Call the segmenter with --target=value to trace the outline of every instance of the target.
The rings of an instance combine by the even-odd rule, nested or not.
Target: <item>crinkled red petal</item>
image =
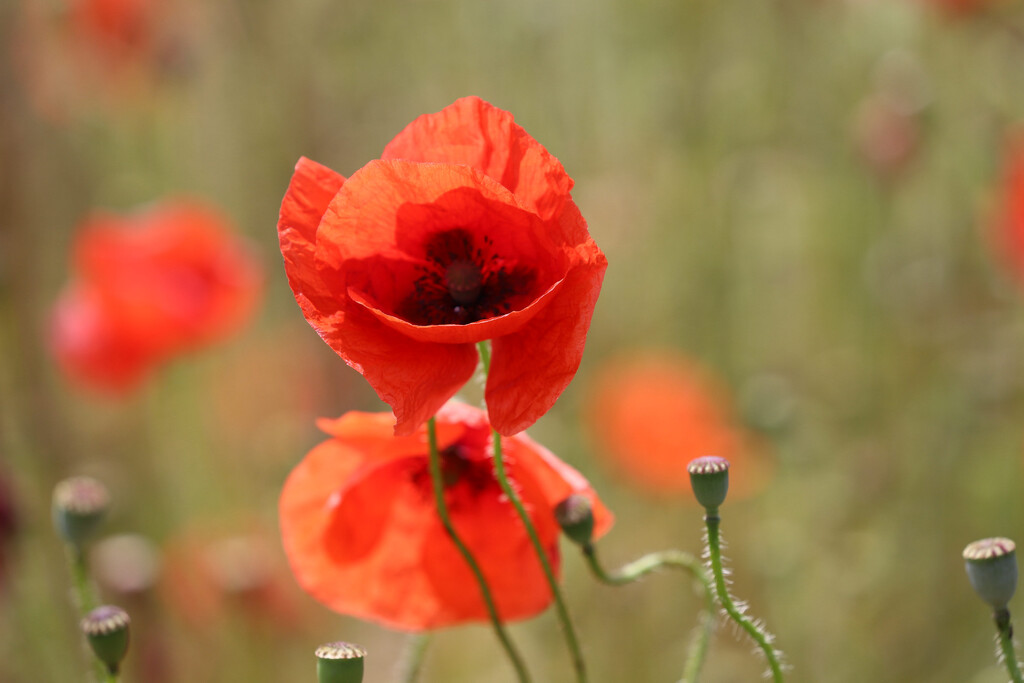
[[[382,159],[402,159],[420,162],[436,162],[467,165],[476,169],[505,186],[528,208],[545,219],[557,215],[568,198],[573,182],[557,159],[515,122],[512,115],[477,97],[464,97],[437,113],[419,116],[388,144],[382,155]]]
[[[526,429],[549,410],[574,377],[582,358],[587,333],[607,265],[607,260],[592,241],[577,250],[579,263],[571,268],[557,296],[519,331],[492,340],[492,360],[485,393],[491,423],[499,433],[508,436]]]
[[[327,343],[351,366],[363,375],[384,401],[391,405],[396,418],[395,434],[408,435],[437,411],[472,375],[477,362],[476,351],[470,344],[462,346],[419,342],[390,329],[348,297],[345,288],[324,280],[324,274],[315,255],[319,252],[318,243],[328,243],[337,228],[328,227],[322,236],[312,224],[318,212],[326,211],[335,195],[327,196],[332,187],[345,188],[352,182],[341,184],[340,175],[333,178],[319,165],[301,161],[284,200],[279,225],[279,236],[286,269],[293,291],[307,320]],[[316,186],[326,175],[328,187],[317,190]]]

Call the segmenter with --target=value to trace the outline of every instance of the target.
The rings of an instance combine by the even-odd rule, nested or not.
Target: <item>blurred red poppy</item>
[[[290,475],[281,496],[279,510],[284,547],[299,584],[314,597],[336,611],[404,630],[416,631],[487,619],[487,612],[472,574],[438,519],[428,467],[428,448],[424,430],[403,438],[392,436],[392,415],[351,412],[336,420],[322,420],[319,426],[333,437],[312,450]],[[474,555],[489,583],[502,620],[522,619],[542,611],[553,599],[524,527],[495,480],[489,445],[490,427],[483,411],[451,401],[438,412],[438,437],[446,488],[445,494],[453,525]],[[502,441],[507,471],[518,490],[557,573],[559,528],[552,512],[557,503],[575,492],[593,501],[597,536],[606,532],[613,518],[581,475],[523,434]]]
[[[996,210],[996,218],[993,225],[992,236],[993,247],[997,255],[1020,281],[1024,282],[1024,134],[1018,134],[1007,144],[1007,152],[1004,158],[1002,184]]]
[[[209,21],[201,4],[171,0],[21,0],[10,42],[16,73],[38,113],[56,122],[78,115],[92,103],[121,105],[144,102],[153,85],[164,79],[187,72],[196,53],[200,34]]]
[[[476,342],[492,340],[493,358],[485,394],[492,425],[508,436],[527,428],[551,407],[576,373],[607,263],[569,194],[573,183],[559,162],[512,120],[513,116],[475,97],[467,97],[437,113],[418,117],[386,147],[381,160],[370,162],[348,179],[306,158],[300,159],[282,204],[278,233],[290,285],[308,321],[342,358],[365,377],[396,415],[395,434],[411,435],[472,376],[477,363]]]
[[[273,538],[274,530],[262,521],[201,519],[199,523],[179,531],[164,545],[165,559],[160,584],[161,594],[170,610],[193,627],[215,629],[221,628],[225,617],[236,610],[279,633],[296,635],[302,627],[302,618],[299,602],[301,595],[290,578],[279,548]]]
[[[73,279],[58,299],[52,316],[51,347],[60,366],[70,378],[93,389],[127,391],[138,385],[153,368],[177,354],[203,346],[231,334],[252,316],[261,288],[263,273],[247,245],[232,233],[228,221],[213,208],[191,201],[168,201],[131,215],[96,214],[81,224],[73,250]]]
[[[764,458],[755,457],[751,444],[732,417],[723,391],[707,372],[682,355],[666,351],[635,354],[611,361],[598,374],[587,411],[588,424],[600,454],[608,458],[615,469],[643,490],[659,494],[684,495],[689,500],[690,484],[687,464],[694,458],[710,455],[724,457],[730,461],[730,499],[749,495],[764,482],[770,465]]]
[[[996,3],[992,0],[925,0],[930,4],[951,18],[956,17],[962,17],[982,10]]]

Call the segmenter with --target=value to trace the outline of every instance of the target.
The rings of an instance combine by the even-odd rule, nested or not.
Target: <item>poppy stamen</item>
[[[415,280],[413,292],[400,303],[398,313],[407,320],[417,325],[466,324],[505,314],[528,299],[537,279],[535,270],[525,265],[510,262],[494,252],[494,240],[485,235],[477,239],[468,230],[457,228],[434,233],[425,244],[425,262],[417,267],[420,274]]]

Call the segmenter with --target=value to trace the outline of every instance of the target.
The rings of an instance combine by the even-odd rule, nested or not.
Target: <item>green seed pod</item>
[[[81,620],[80,626],[97,658],[104,663],[111,673],[116,674],[127,651],[130,637],[130,618],[124,610],[115,606],[104,605],[96,608]]]
[[[319,646],[315,652],[317,659],[317,674],[319,683],[362,683],[366,650],[354,644],[339,641]]]
[[[589,546],[592,540],[594,521],[591,502],[587,497],[581,494],[572,494],[556,505],[554,512],[556,520],[567,537],[575,543],[581,546]]]
[[[966,571],[970,582],[977,594],[996,611],[1005,609],[1016,588],[1018,574],[1014,542],[1006,538],[988,538],[971,543],[963,551]]]
[[[725,501],[729,483],[728,478],[729,462],[724,458],[717,456],[704,456],[692,460],[687,467],[690,476],[691,486],[698,502],[711,514],[716,513],[719,506]]]
[[[73,477],[59,482],[54,489],[52,505],[53,522],[57,532],[65,542],[80,550],[83,545],[97,530],[108,509],[110,500],[108,491],[102,483],[90,477]]]

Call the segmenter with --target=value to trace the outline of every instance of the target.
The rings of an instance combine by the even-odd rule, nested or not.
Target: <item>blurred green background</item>
[[[116,89],[55,87],[60,106],[42,109],[32,87],[47,44],[22,38],[21,4],[8,0],[0,8],[0,471],[9,481],[19,523],[0,583],[0,682],[76,681],[87,675],[61,547],[49,527],[50,490],[61,477],[87,473],[105,480],[114,498],[109,534],[137,534],[134,547],[162,568],[154,587],[109,578],[104,595],[132,610],[136,633],[125,681],[313,681],[313,648],[343,638],[368,648],[367,683],[393,680],[407,637],[321,609],[280,571],[275,501],[286,474],[321,437],[312,418],[382,407],[370,389],[308,328],[288,289],[276,244],[276,213],[296,160],[303,154],[348,175],[373,158],[411,119],[474,93],[504,109],[561,160],[576,182],[575,197],[610,265],[578,378],[531,434],[588,476],[618,518],[600,550],[611,566],[658,548],[701,549],[701,514],[687,501],[656,500],[623,485],[602,468],[582,418],[590,380],[608,357],[654,345],[682,350],[724,378],[747,425],[769,443],[778,467],[760,495],[722,509],[735,590],[776,635],[797,682],[993,682],[1007,679],[995,664],[991,617],[967,586],[959,553],[972,540],[997,534],[1024,540],[1021,494],[1024,423],[1024,286],[994,258],[986,234],[998,205],[1007,137],[1024,118],[1024,6],[1010,2],[959,14],[913,0],[451,0],[230,0],[166,2],[166,19],[178,42],[144,88]],[[175,362],[128,400],[101,400],[68,385],[56,372],[43,342],[48,310],[68,275],[68,251],[76,222],[93,207],[122,209],[184,192],[221,206],[258,248],[269,274],[259,319],[230,341]],[[596,683],[676,681],[700,602],[681,577],[660,574],[628,588],[610,589],[592,582],[574,548],[563,547],[565,588]],[[268,601],[242,589],[200,600],[175,589],[175,556],[215,535],[256,537],[266,546],[213,545],[231,568],[261,566],[245,552],[265,553],[277,597]],[[427,653],[423,681],[512,681],[494,635],[483,626],[442,630]],[[539,682],[572,680],[556,621],[551,613],[511,628]],[[713,640],[704,681],[757,681],[763,665],[726,625]]]

